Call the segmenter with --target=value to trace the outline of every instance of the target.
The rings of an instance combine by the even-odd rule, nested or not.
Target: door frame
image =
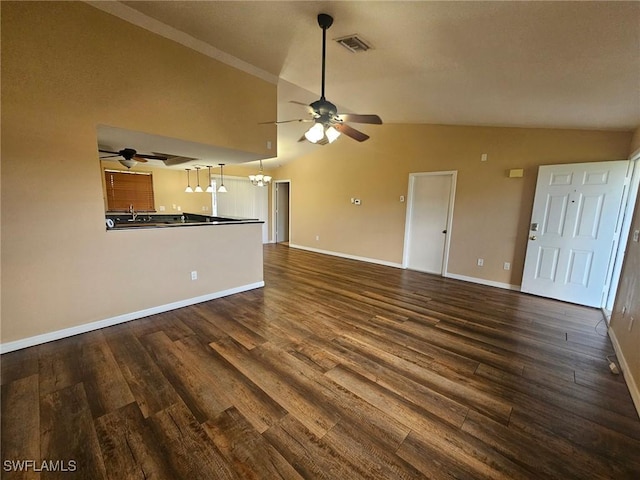
[[[620,214],[618,220],[620,225],[618,231],[617,247],[613,253],[610,263],[610,271],[608,272],[605,298],[602,307],[603,312],[608,322],[611,316],[619,284],[624,258],[628,243],[634,209],[640,186],[640,151],[636,151],[631,157],[629,161],[629,167],[625,186],[626,190],[623,196],[623,201]]]
[[[441,276],[446,277],[448,273],[448,263],[451,239],[453,219],[455,197],[457,181],[457,170],[452,170],[448,171],[425,172],[409,173],[408,184],[408,189],[405,225],[402,268],[408,269],[409,254],[409,250],[411,238],[411,219],[414,207],[414,185],[416,178],[430,176],[449,176],[451,179],[451,184],[448,209],[445,242],[443,253],[442,271]]]
[[[292,242],[291,237],[291,208],[292,204],[291,199],[292,198],[291,191],[292,187],[290,179],[283,179],[281,180],[274,180],[272,183],[272,217],[273,221],[271,226],[272,228],[271,239],[271,243],[277,243],[276,232],[278,218],[277,217],[278,214],[276,210],[276,184],[289,184],[288,205],[288,232],[289,244],[293,243]]]

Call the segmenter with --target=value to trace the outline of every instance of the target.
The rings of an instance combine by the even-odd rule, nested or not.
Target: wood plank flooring
[[[610,374],[605,356],[614,354],[599,311],[513,292],[423,274],[296,250],[279,244],[265,246],[265,288],[231,296],[8,354],[2,355],[2,478],[125,479],[517,479],[640,479],[640,421],[622,377]],[[16,471],[19,460],[33,460],[40,471]],[[71,460],[75,471],[53,471],[52,462],[69,467]]]

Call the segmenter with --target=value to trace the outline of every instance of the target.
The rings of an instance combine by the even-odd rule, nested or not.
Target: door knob
[[[534,241],[538,238],[534,235],[533,235],[529,237],[530,240]]]

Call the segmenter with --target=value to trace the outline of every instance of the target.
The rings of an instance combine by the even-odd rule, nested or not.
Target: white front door
[[[523,292],[593,307],[602,307],[604,300],[606,278],[614,244],[614,236],[619,216],[628,161],[613,161],[563,165],[541,166],[539,170],[528,241],[521,290]]]
[[[456,171],[411,174],[409,180],[409,189],[403,267],[428,273],[443,274],[446,270],[449,232],[452,219],[453,199],[455,188]]]

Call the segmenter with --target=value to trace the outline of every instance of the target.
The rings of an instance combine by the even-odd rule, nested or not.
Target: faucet
[[[135,221],[137,218],[138,214],[135,212],[133,204],[131,204],[129,208],[129,212],[132,216],[132,221]]]

